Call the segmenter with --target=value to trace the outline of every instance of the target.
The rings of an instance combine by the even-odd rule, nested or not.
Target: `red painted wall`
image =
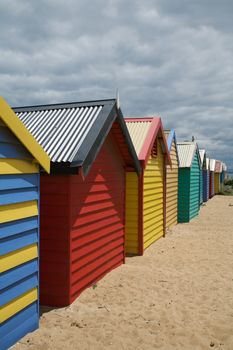
[[[55,176],[41,175],[41,304],[56,306],[62,306],[70,304],[86,288],[95,283],[108,272],[124,262],[124,230],[125,202],[124,198],[125,192],[125,178],[124,163],[112,136],[108,136],[101,149],[87,177],[84,181],[80,175]]]

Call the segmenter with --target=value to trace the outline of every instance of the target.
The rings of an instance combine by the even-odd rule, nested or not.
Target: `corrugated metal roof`
[[[199,151],[201,163],[202,167],[203,165],[205,153],[206,151],[204,149],[200,149]]]
[[[214,159],[210,159],[210,171],[215,171],[215,164],[216,160]]]
[[[223,171],[227,171],[227,165],[224,163],[222,163],[222,167]]]
[[[221,173],[222,171],[222,162],[218,160],[216,160],[215,165],[215,172],[217,173]]]
[[[72,162],[86,136],[92,127],[103,107],[103,105],[74,106],[66,104],[66,107],[60,107],[60,105],[54,105],[54,109],[50,106],[39,106],[33,110],[17,111],[17,108],[14,109],[19,118],[34,137],[47,153],[53,162]]]
[[[191,167],[194,156],[197,146],[198,145],[194,142],[190,142],[186,141],[184,142],[177,142],[177,147],[179,158],[180,167]]]
[[[151,123],[151,121],[145,121],[139,120],[141,121],[134,121],[130,122],[126,121],[126,124],[130,135],[134,145],[137,154],[138,156],[144,143],[146,139],[148,131],[149,131]]]

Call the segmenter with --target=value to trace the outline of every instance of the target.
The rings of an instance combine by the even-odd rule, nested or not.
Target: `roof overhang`
[[[51,172],[50,171],[50,158],[40,145],[30,133],[11,108],[4,99],[0,95],[0,117],[5,124],[18,139],[25,147],[28,151],[47,173]]]

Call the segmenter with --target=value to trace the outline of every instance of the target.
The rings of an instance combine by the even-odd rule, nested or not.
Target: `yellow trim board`
[[[21,203],[5,205],[0,206],[0,223],[3,223],[21,219],[29,217],[38,215],[38,204],[36,200],[32,201],[22,202]]]
[[[50,171],[50,159],[46,152],[45,152],[41,146],[34,138],[21,121],[7,103],[0,95],[0,117],[3,121],[21,142],[32,155],[38,162],[46,171],[48,174]]]
[[[7,159],[3,158],[1,159],[0,160],[0,175],[5,174],[3,175],[14,174],[28,174],[37,173],[39,172],[39,168],[38,164],[31,162],[23,160],[15,159]]]
[[[4,305],[0,308],[0,324],[2,323],[14,315],[22,310],[26,307],[34,302],[38,299],[38,292],[37,288],[35,288],[23,294],[17,298]]]
[[[38,249],[37,244],[32,244],[34,245],[27,246],[23,248],[19,249],[7,254],[0,256],[0,273],[4,272],[8,270],[38,257]]]

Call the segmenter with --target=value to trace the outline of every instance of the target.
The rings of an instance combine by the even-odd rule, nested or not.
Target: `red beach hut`
[[[123,263],[125,258],[125,173],[129,171],[140,173],[140,165],[120,109],[117,105],[116,99],[90,102],[63,104],[17,108],[14,109],[20,119],[50,157],[51,163],[51,175],[41,175],[41,231],[40,290],[41,304],[53,306],[65,306],[73,302],[83,290],[92,285],[110,271]]]

